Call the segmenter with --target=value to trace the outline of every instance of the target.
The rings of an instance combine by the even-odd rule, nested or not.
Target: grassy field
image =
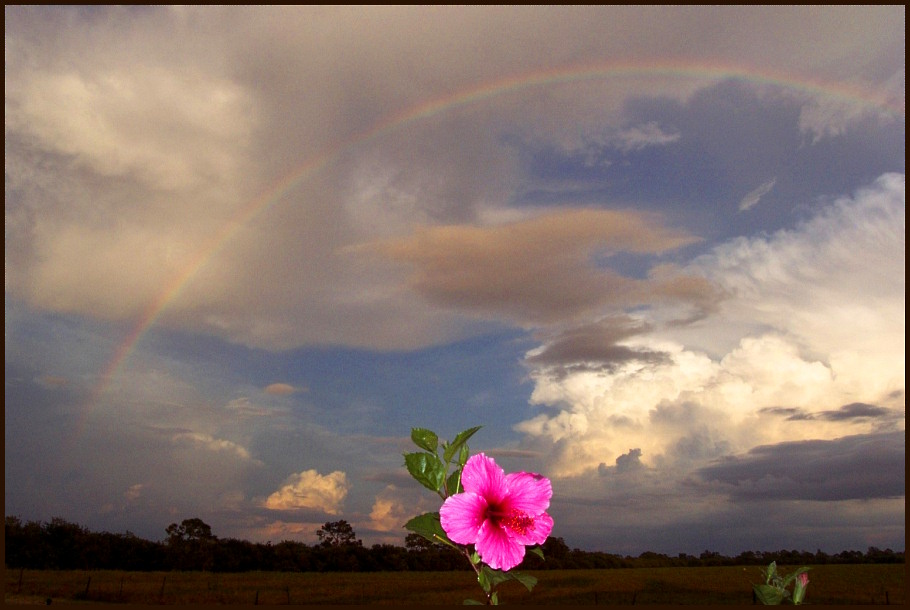
[[[163,604],[211,603],[222,604],[460,604],[468,596],[479,600],[480,589],[470,572],[295,573],[257,572],[230,574],[194,572],[46,571],[6,570],[5,602],[9,604],[62,603],[96,602]],[[751,584],[760,581],[759,566],[741,567],[660,568],[605,570],[563,570],[532,572],[540,581],[531,594],[517,583],[507,583],[500,588],[500,600],[508,604],[752,604]],[[905,604],[905,564],[866,564],[814,566],[810,572],[810,583],[806,602],[812,604]],[[790,568],[780,567],[786,573]]]

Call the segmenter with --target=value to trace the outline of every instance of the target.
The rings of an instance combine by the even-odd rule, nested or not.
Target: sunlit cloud
[[[285,396],[293,394],[297,392],[305,391],[305,389],[296,387],[290,384],[284,383],[274,383],[265,387],[264,392],[268,394],[281,396]]]
[[[413,508],[405,505],[400,492],[394,485],[388,485],[381,493],[376,496],[372,509],[369,515],[371,528],[378,531],[389,532],[401,529],[410,518],[414,517]]]
[[[133,66],[82,73],[74,71],[21,73],[6,91],[9,127],[36,139],[45,149],[70,156],[104,177],[131,175],[156,188],[172,190],[195,186],[202,180],[211,181],[236,172],[238,159],[232,153],[250,135],[251,107],[245,92],[235,84],[190,67],[179,73],[164,67]]]
[[[291,476],[283,486],[266,499],[264,507],[274,510],[284,510],[311,509],[318,510],[330,515],[335,515],[339,513],[343,502],[350,488],[344,472],[336,471],[321,476],[316,470],[311,469]]]
[[[576,475],[612,462],[633,448],[640,449],[642,463],[652,466],[704,461],[778,440],[824,439],[880,429],[881,416],[898,407],[903,387],[903,332],[893,332],[903,326],[903,283],[893,279],[903,277],[903,179],[888,175],[795,230],[724,245],[699,263],[700,270],[730,293],[717,311],[695,324],[702,343],[717,332],[712,354],[678,342],[692,336],[694,328],[653,328],[647,317],[614,321],[574,334],[557,335],[526,357],[536,386],[530,400],[553,409],[515,426],[522,433],[554,443],[551,467],[556,475]],[[892,279],[879,284],[869,281],[870,268]],[[734,345],[724,348],[731,328],[743,333]],[[786,409],[792,420],[769,416],[777,409]],[[862,324],[850,323],[844,317],[847,312]]]

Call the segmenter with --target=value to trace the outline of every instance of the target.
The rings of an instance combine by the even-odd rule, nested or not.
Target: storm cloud
[[[730,457],[715,464],[700,469],[697,474],[706,481],[717,483],[736,500],[805,500],[830,501],[903,497],[905,493],[905,436],[903,431],[879,434],[856,435],[830,440],[818,440],[791,442],[755,447],[742,456]]]

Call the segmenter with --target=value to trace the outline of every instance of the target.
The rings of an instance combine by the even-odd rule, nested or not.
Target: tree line
[[[212,533],[211,527],[199,518],[186,519],[165,528],[167,538],[159,542],[142,539],[128,531],[123,534],[96,532],[61,518],[53,518],[50,522],[24,521],[14,515],[5,518],[5,564],[8,569],[102,569],[136,571],[203,571],[224,572],[267,571],[443,571],[470,569],[462,555],[451,549],[430,543],[417,534],[408,534],[404,547],[387,544],[363,545],[350,524],[343,520],[325,523],[316,533],[319,543],[312,545],[288,540],[277,543],[257,543],[231,538],[219,538]],[[766,565],[772,561],[785,565],[845,563],[904,563],[904,552],[870,547],[866,552],[846,551],[835,554],[789,550],[766,552],[746,551],[732,558],[706,550],[698,556],[683,554],[672,556],[647,551],[636,557],[569,548],[562,538],[550,537],[542,546],[546,561],[530,553],[518,568],[532,570],[561,569],[604,569],[741,565]]]

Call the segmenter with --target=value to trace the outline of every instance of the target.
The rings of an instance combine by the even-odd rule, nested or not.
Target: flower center
[[[501,513],[497,511],[491,511],[491,515],[500,526],[507,528],[513,532],[523,535],[527,534],[533,527],[534,523],[534,518],[521,511],[513,509],[508,513]]]

